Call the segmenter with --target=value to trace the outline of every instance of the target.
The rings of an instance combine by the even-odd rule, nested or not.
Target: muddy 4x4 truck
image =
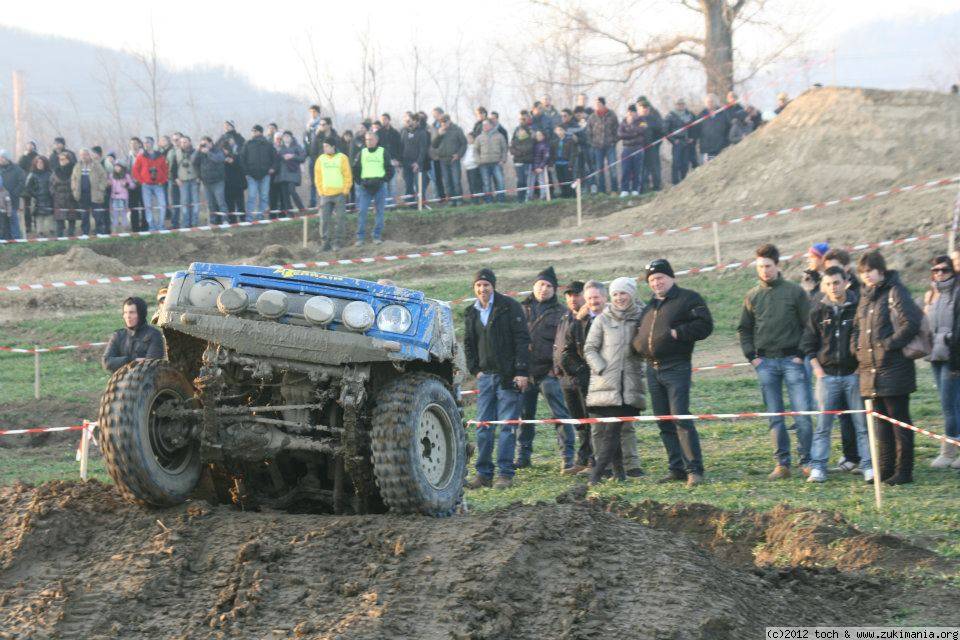
[[[99,417],[101,443],[109,473],[126,497],[145,506],[171,506],[194,495],[289,510],[352,513],[392,511],[442,516],[453,514],[461,502],[466,464],[466,438],[459,389],[464,368],[448,304],[425,298],[421,292],[350,278],[282,268],[195,263],[172,279],[157,319],[166,341],[167,359],[132,362],[114,373],[102,398]]]

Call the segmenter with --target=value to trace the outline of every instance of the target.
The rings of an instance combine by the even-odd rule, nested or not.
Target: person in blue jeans
[[[863,410],[857,371],[858,363],[856,354],[849,349],[858,300],[858,294],[847,290],[846,274],[842,268],[834,266],[826,270],[820,279],[820,288],[824,295],[814,304],[801,341],[801,348],[807,356],[816,379],[816,394],[820,411],[849,410]],[[834,415],[820,414],[812,438],[809,482],[825,482],[827,465],[831,447],[831,433]],[[873,482],[873,475],[865,415],[861,413],[850,414],[855,430],[861,470],[866,481]]]
[[[542,393],[550,408],[553,419],[567,419],[571,416],[565,403],[561,386],[554,369],[553,350],[559,326],[566,310],[559,302],[556,295],[558,284],[554,269],[550,265],[536,276],[531,295],[521,303],[526,321],[530,342],[529,370],[530,380],[523,394],[521,416],[525,421],[536,418],[538,396]],[[558,424],[557,436],[562,458],[561,474],[569,475],[573,470],[576,439],[575,427],[571,424]],[[518,456],[515,467],[520,468],[530,467],[535,433],[535,424],[523,424],[520,428]]]
[[[464,352],[468,371],[478,379],[477,421],[516,420],[520,419],[521,393],[527,388],[530,339],[523,310],[518,302],[508,296],[495,292],[496,276],[490,268],[482,268],[475,274],[474,281],[475,303],[464,310]],[[467,488],[476,489],[492,486],[500,490],[511,487],[515,473],[514,460],[517,426],[512,424],[499,425],[479,425],[476,432],[477,450],[476,475],[467,482]],[[497,449],[496,468],[493,461],[495,441]],[[493,480],[495,470],[498,478]]]
[[[960,438],[960,378],[951,369],[950,362],[953,357],[951,345],[954,341],[955,327],[960,309],[956,301],[960,294],[960,279],[956,275],[952,261],[948,255],[938,255],[931,262],[931,287],[925,295],[924,311],[933,334],[932,351],[928,357],[937,390],[944,419],[944,431],[946,436],[956,439]],[[960,458],[957,446],[943,441],[938,455],[929,463],[933,469],[960,469]]]
[[[799,285],[783,279],[779,266],[779,251],[773,244],[765,244],[756,249],[756,268],[760,282],[746,294],[738,328],[738,333],[743,353],[756,370],[767,412],[775,413],[784,412],[783,387],[786,386],[792,411],[810,411],[809,383],[799,343],[809,317],[809,297]],[[790,440],[783,415],[769,418],[770,433],[775,447],[776,466],[767,479],[776,480],[789,478],[791,465]],[[795,422],[799,461],[805,472],[809,463],[812,426],[810,416],[797,416]]]
[[[356,184],[356,191],[358,210],[358,228],[356,245],[360,247],[366,240],[366,232],[367,216],[370,205],[374,203],[376,216],[372,234],[375,245],[381,243],[384,224],[384,212],[387,194],[387,184],[394,174],[394,167],[388,150],[380,144],[378,135],[371,131],[365,134],[365,147],[356,156],[352,169],[352,175]]]

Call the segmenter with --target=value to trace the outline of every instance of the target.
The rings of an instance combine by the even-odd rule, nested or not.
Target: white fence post
[[[882,497],[878,450],[876,436],[876,421],[872,398],[865,399],[866,416],[871,459],[874,476],[874,488],[876,508],[878,511],[882,510]]]

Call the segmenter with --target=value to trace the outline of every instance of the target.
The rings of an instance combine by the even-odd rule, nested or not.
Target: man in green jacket
[[[764,244],[756,250],[756,267],[760,282],[746,294],[738,330],[743,353],[756,370],[767,412],[784,412],[783,389],[785,384],[793,411],[811,411],[809,396],[810,384],[799,345],[805,322],[809,315],[809,298],[799,285],[783,279],[779,266],[779,251],[773,244]],[[783,415],[769,418],[770,431],[775,447],[776,466],[768,478],[772,480],[789,478],[791,464],[790,441]],[[805,472],[810,460],[810,449],[812,437],[812,423],[809,416],[797,416],[795,424],[800,462]]]

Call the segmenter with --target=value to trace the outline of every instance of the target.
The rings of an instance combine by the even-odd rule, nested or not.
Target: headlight
[[[375,319],[374,309],[368,303],[360,301],[353,301],[345,306],[342,313],[342,322],[349,329],[360,332],[365,332],[373,326]]]
[[[410,327],[412,319],[411,315],[408,309],[401,305],[390,305],[383,308],[379,313],[377,320],[377,326],[381,331],[395,333],[405,333]]]
[[[222,313],[227,314],[239,315],[246,310],[249,304],[249,296],[246,290],[238,287],[232,287],[223,291],[217,298],[217,306]]]
[[[256,302],[256,307],[261,316],[270,319],[277,319],[283,316],[287,312],[288,304],[288,298],[286,294],[280,291],[272,290],[268,290],[261,293]]]
[[[210,279],[205,279],[193,284],[188,294],[188,300],[192,306],[207,308],[215,308],[218,296],[223,290],[223,285],[216,280]]]
[[[331,299],[325,296],[314,296],[305,301],[303,312],[304,316],[309,322],[320,325],[328,324],[334,318],[335,312],[335,304]]]

